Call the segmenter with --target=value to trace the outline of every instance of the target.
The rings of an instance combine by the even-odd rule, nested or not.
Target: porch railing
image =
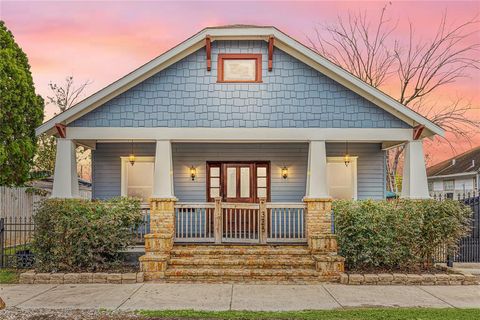
[[[258,242],[260,238],[259,218],[260,204],[228,203],[221,203],[222,217],[222,242],[243,242],[247,243],[252,242]]]
[[[177,203],[175,207],[175,242],[240,243],[294,243],[306,241],[305,228],[305,205],[301,203],[268,203],[261,199],[259,203],[226,203],[217,198],[214,203]]]
[[[305,229],[305,206],[301,203],[267,203],[266,207],[267,207],[269,214],[269,227],[267,239],[268,242],[306,242]]]
[[[214,215],[215,203],[178,203],[175,207],[175,240],[181,242],[215,242],[214,227]]]
[[[141,206],[142,218],[142,222],[137,226],[136,227],[131,229],[136,244],[143,244],[145,241],[145,235],[149,233],[150,231],[150,208],[149,204],[142,204]]]

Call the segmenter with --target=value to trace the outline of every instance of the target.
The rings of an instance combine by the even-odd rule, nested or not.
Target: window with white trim
[[[351,157],[350,162],[346,167],[343,157],[327,157],[327,177],[329,192],[330,196],[335,199],[357,199],[357,157]]]
[[[443,181],[444,191],[454,191],[455,189],[455,185],[454,180],[445,180]]]
[[[121,157],[122,166],[121,179],[121,195],[124,196],[133,197],[142,199],[142,202],[148,202],[148,200],[151,196],[153,191],[154,159],[154,157],[136,157],[134,165],[129,162],[128,157]]]

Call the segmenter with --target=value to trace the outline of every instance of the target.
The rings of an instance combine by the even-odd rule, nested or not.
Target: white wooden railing
[[[305,205],[302,203],[267,203],[266,207],[269,213],[269,226],[267,240],[269,242],[306,242],[305,229]]]
[[[215,242],[214,223],[214,217],[215,203],[178,203],[175,207],[175,241],[184,242]]]
[[[222,242],[242,242],[246,243],[255,242],[259,242],[260,238],[260,229],[259,218],[260,204],[230,203],[221,203],[222,213]]]
[[[301,203],[267,203],[263,198],[257,203],[233,203],[221,202],[219,197],[214,203],[176,203],[175,208],[175,242],[182,242],[238,243],[284,243],[305,242],[305,205]]]

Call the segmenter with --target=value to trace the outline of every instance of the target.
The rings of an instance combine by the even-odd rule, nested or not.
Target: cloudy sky
[[[347,2],[331,1],[304,2],[298,1],[225,1],[221,2],[203,1],[18,1],[0,0],[0,19],[4,20],[29,58],[37,90],[42,96],[48,95],[48,82],[61,82],[67,76],[72,74],[77,82],[89,80],[93,83],[87,87],[86,94],[91,94],[155,57],[207,26],[238,24],[273,25],[302,42],[307,43],[307,36],[314,36],[314,27],[335,22],[338,16],[344,16],[349,12],[365,11],[370,17],[376,17],[383,6],[388,5],[387,13],[393,23],[397,24],[395,37],[406,39],[409,21],[415,26],[415,37],[426,40],[433,35],[443,14],[447,13],[449,23],[458,24],[480,14],[480,1],[441,1],[437,2],[375,1],[368,2],[356,1]],[[470,76],[437,92],[435,99],[439,108],[447,101],[459,96],[469,100],[476,109],[480,104],[480,71],[471,72]],[[437,152],[431,161],[436,162],[452,155],[450,148],[444,145],[436,147]],[[464,142],[457,142],[455,151],[460,152],[471,147]],[[480,33],[477,26],[476,33],[469,39],[480,43]],[[54,111],[49,105],[45,116],[50,118]],[[472,111],[471,116],[480,118],[480,109]],[[473,145],[480,145],[480,135],[473,139]],[[395,95],[395,88],[386,87],[389,94]]]

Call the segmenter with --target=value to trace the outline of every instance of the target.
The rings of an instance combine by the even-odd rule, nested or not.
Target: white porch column
[[[153,191],[152,198],[174,198],[173,179],[173,170],[172,157],[171,142],[168,140],[158,140],[156,143],[155,164],[154,168],[154,172]]]
[[[308,165],[307,176],[307,183],[306,198],[329,198],[329,195],[327,179],[327,171],[326,150],[326,146],[325,141],[311,141],[309,145]]]
[[[74,141],[70,139],[57,138],[56,161],[55,160],[54,178],[53,189],[51,197],[56,198],[79,198],[79,193],[76,158],[76,146]]]
[[[428,190],[428,186],[422,140],[408,141],[405,146],[404,161],[402,185],[402,190],[401,197],[403,198],[418,199],[426,199],[430,198]]]

